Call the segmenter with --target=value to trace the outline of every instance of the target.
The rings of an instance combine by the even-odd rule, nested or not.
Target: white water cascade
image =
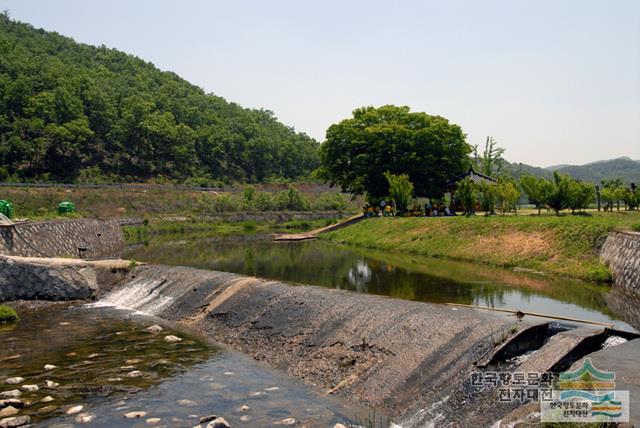
[[[174,301],[175,297],[169,294],[163,294],[162,290],[166,287],[166,279],[143,279],[130,283],[125,286],[110,292],[101,299],[99,303],[136,310],[153,315],[158,315]]]

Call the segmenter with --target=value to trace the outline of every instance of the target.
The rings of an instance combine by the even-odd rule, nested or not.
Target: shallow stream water
[[[213,414],[224,417],[233,427],[271,427],[278,422],[292,417],[300,425],[332,427],[337,422],[345,423],[367,417],[367,411],[346,407],[310,388],[241,354],[213,345],[200,337],[165,323],[163,332],[152,334],[145,329],[160,321],[141,314],[108,307],[71,306],[55,304],[35,310],[22,310],[19,324],[0,327],[0,393],[17,389],[21,391],[19,399],[26,405],[18,415],[28,415],[37,426],[58,427],[81,426],[104,427],[134,427],[139,426],[192,427],[198,423],[200,417]],[[6,379],[21,376],[24,380],[16,384],[7,384]],[[38,385],[38,391],[26,392],[23,385]],[[125,414],[144,411],[142,416],[128,419]],[[165,338],[169,335],[180,337],[180,342],[168,342]],[[77,412],[71,415],[66,412],[75,407]],[[54,369],[46,370],[44,365],[54,365]],[[239,410],[243,406],[248,406],[250,410]]]

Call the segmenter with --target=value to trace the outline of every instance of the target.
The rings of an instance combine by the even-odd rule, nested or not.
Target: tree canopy
[[[441,197],[447,181],[465,172],[469,166],[469,155],[471,148],[466,142],[461,128],[442,117],[419,112],[411,112],[409,107],[388,105],[377,108],[365,107],[354,110],[353,117],[330,126],[320,151],[321,161],[320,176],[333,185],[339,185],[344,191],[356,194],[366,194],[374,199],[389,195],[389,184],[384,175],[385,171],[396,175],[407,174],[414,187],[416,196]]]
[[[68,181],[89,181],[101,179],[112,181],[134,181],[160,177],[171,180],[184,181],[194,177],[206,180],[259,182],[272,178],[296,179],[307,175],[319,165],[318,142],[280,123],[269,110],[246,109],[194,86],[173,73],[161,71],[150,63],[116,50],[76,43],[72,39],[10,20],[6,13],[0,15],[0,179]]]

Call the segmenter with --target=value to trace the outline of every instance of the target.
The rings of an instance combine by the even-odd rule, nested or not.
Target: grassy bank
[[[123,188],[116,187],[92,188],[59,187],[51,188],[15,187],[0,187],[0,199],[9,199],[14,207],[14,217],[33,220],[59,218],[55,208],[62,200],[70,200],[75,204],[77,211],[73,216],[80,217],[106,218],[123,217],[141,217],[156,218],[177,216],[202,217],[241,212],[266,212],[303,211],[307,212],[330,211],[350,213],[358,210],[361,200],[352,200],[347,196],[325,186],[306,184],[295,184],[293,193],[289,186],[264,185],[231,187],[220,192],[167,187],[157,188],[142,185]]]
[[[599,261],[598,250],[608,233],[614,230],[629,230],[640,222],[640,212],[614,212],[610,213],[598,213],[588,216],[558,216],[537,215],[493,217],[407,218],[373,218],[321,236],[321,238],[353,246],[470,261],[505,267],[519,267],[595,281],[605,282],[611,279],[610,271]]]

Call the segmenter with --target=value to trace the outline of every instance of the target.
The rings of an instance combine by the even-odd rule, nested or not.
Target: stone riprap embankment
[[[0,256],[0,301],[23,300],[44,300],[57,301],[95,298],[123,279],[128,272],[129,261],[117,260],[95,261],[91,262],[74,259],[36,258],[9,256]]]
[[[118,220],[77,219],[18,223],[12,226],[0,226],[0,254],[27,257],[72,257],[95,258],[118,257],[124,245],[124,239],[121,226]]]
[[[612,291],[607,294],[605,298],[607,306],[616,316],[618,318],[628,323],[638,331],[640,331],[640,293],[638,292],[629,291],[625,288],[615,286]]]
[[[615,232],[610,234],[605,241],[601,250],[601,259],[608,265],[612,272],[614,283],[618,286],[623,288],[629,292],[639,294],[640,292],[640,233],[636,232]]]

